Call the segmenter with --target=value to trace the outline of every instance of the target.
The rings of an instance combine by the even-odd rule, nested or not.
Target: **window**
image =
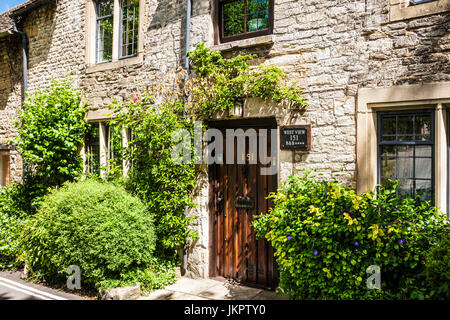
[[[97,6],[96,10],[97,16],[97,54],[96,52],[97,59],[97,63],[106,62],[112,60],[113,40],[113,24],[114,4],[114,0],[103,0],[97,2]]]
[[[270,34],[273,28],[273,0],[219,0],[219,20],[220,38],[221,42],[225,42],[252,37]]]
[[[10,176],[10,155],[8,151],[0,151],[0,187],[6,186],[9,182]]]
[[[99,176],[100,174],[100,139],[99,141],[100,135],[99,133],[100,129],[98,123],[92,123],[85,137],[85,169],[86,173],[87,173]]]
[[[105,70],[112,67],[118,67],[131,64],[141,63],[143,60],[142,54],[143,50],[142,27],[142,7],[144,0],[91,0],[87,2],[88,19],[87,24],[87,30],[88,44],[86,48],[86,60],[89,66],[87,72],[93,72]]]
[[[137,54],[139,18],[139,0],[122,0],[122,7],[121,30],[121,58],[126,57],[133,56]]]
[[[120,173],[126,174],[130,168],[130,165],[128,161],[124,161],[124,157],[121,151],[123,146],[125,146],[131,139],[131,129],[130,129],[123,133],[122,127],[114,126],[109,124],[107,121],[92,122],[88,131],[85,137],[84,162],[85,173],[103,177],[106,173],[114,175]]]
[[[398,193],[403,196],[418,197],[423,201],[434,200],[433,192],[434,188],[434,135],[433,110],[422,110],[420,111],[390,112],[380,113],[378,119],[379,132],[378,141],[378,171],[379,181],[382,185],[390,184],[395,180],[399,180]]]

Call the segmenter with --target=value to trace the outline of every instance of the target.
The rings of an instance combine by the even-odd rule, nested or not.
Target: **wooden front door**
[[[219,276],[238,280],[244,283],[252,284],[268,288],[273,288],[278,285],[278,273],[275,266],[273,256],[273,247],[264,239],[256,239],[255,231],[251,225],[256,214],[267,213],[272,204],[270,200],[266,199],[270,192],[276,191],[277,175],[261,175],[261,169],[264,165],[260,163],[258,155],[249,146],[250,139],[246,138],[244,155],[237,154],[236,141],[234,154],[235,160],[233,164],[217,164],[210,166],[210,184],[211,200],[210,204],[212,235],[211,248],[212,246],[210,276],[215,277]],[[267,142],[269,151],[271,142],[270,135],[270,127],[252,126],[258,133],[260,129],[268,129]],[[244,164],[237,164],[237,157],[242,157],[246,160]],[[256,164],[251,164],[250,160],[256,158],[258,159]],[[226,158],[226,150],[224,141],[224,162]],[[225,141],[225,129],[222,130]],[[243,131],[249,128],[244,126]]]

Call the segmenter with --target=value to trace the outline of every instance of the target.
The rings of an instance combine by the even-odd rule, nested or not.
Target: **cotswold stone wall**
[[[0,39],[0,151],[2,151],[2,145],[7,145],[10,139],[14,139],[17,132],[12,122],[17,118],[17,113],[20,107],[22,99],[22,74],[21,61],[22,57],[20,44],[22,38],[14,36],[8,36]],[[20,181],[22,173],[22,161],[20,156],[16,150],[12,149],[10,151],[10,181]]]
[[[359,88],[445,81],[450,81],[450,51],[449,12],[441,13],[394,22],[389,21],[389,0],[275,0],[274,35],[222,45],[215,45],[211,12],[214,0],[193,1],[191,25],[191,49],[196,43],[204,42],[215,50],[221,50],[229,57],[243,52],[256,54],[255,64],[275,65],[287,70],[289,82],[295,82],[302,88],[309,105],[304,111],[294,111],[267,101],[254,99],[246,101],[245,116],[249,118],[275,116],[279,124],[312,124],[312,148],[309,152],[280,151],[280,182],[297,170],[314,169],[326,175],[340,174],[339,179],[346,184],[356,186],[356,99]],[[175,69],[184,66],[185,34],[185,0],[145,0],[143,62],[91,73],[86,62],[86,0],[59,0],[56,8],[47,6],[33,12],[26,18],[25,28],[30,38],[29,88],[31,92],[42,86],[48,86],[52,78],[61,79],[70,73],[75,85],[81,88],[92,109],[103,108],[114,100],[129,101],[138,93],[159,86],[169,89],[175,85]],[[208,182],[206,173],[200,180],[196,200],[200,206],[189,213],[198,217],[195,227],[202,237],[189,250],[188,275],[204,277],[208,276],[209,243]],[[9,77],[4,70],[4,50],[2,45],[0,52],[0,108],[14,110],[19,104],[20,84],[9,85],[5,79]],[[7,130],[2,117],[0,130]]]

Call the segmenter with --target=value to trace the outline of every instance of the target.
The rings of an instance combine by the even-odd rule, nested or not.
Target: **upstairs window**
[[[89,3],[88,10],[89,14],[88,27],[88,31],[90,39],[87,54],[87,59],[89,64],[103,64],[109,62],[115,62],[121,59],[133,57],[137,57],[142,51],[142,41],[140,31],[142,28],[140,16],[142,8],[141,7],[144,0],[93,0]],[[104,69],[109,64],[105,64]]]
[[[221,42],[225,42],[259,36],[270,34],[273,28],[273,0],[219,0],[219,28]]]
[[[104,0],[102,1],[98,1],[96,10],[97,18],[97,63],[112,61],[113,43],[113,35],[114,13],[114,0]]]
[[[399,185],[397,189],[398,193],[403,196],[416,198],[418,196],[423,201],[433,201],[434,179],[434,145],[433,110],[424,110],[420,111],[396,112],[384,112],[379,114],[378,124],[380,128],[378,140],[378,152],[379,182],[383,185],[390,184],[395,180],[399,180]]]
[[[137,54],[138,37],[139,19],[139,0],[123,0],[122,3],[121,31],[121,57],[125,57],[134,56]]]

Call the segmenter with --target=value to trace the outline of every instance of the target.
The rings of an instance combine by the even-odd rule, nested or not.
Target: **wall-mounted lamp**
[[[244,99],[240,98],[242,97],[237,97],[235,100],[234,106],[230,116],[235,117],[243,117],[244,111]]]

